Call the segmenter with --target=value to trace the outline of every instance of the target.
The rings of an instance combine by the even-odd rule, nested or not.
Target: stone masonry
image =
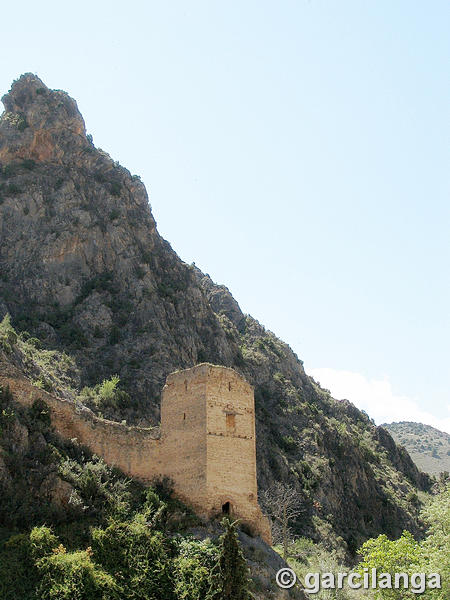
[[[271,538],[269,521],[262,513],[257,500],[255,421],[253,387],[233,369],[209,364],[202,364],[170,374],[163,389],[161,405],[161,427],[152,429],[132,427],[98,418],[87,409],[78,407],[73,403],[57,398],[34,386],[24,377],[0,377],[0,384],[8,384],[18,401],[28,405],[40,397],[51,409],[52,424],[60,435],[71,439],[75,438],[111,465],[118,467],[125,473],[149,484],[153,478],[166,476],[172,479],[176,495],[195,510],[200,516],[208,518],[228,514],[244,523],[255,533],[270,544]]]

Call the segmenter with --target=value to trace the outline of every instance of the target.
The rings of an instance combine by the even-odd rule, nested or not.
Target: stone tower
[[[0,383],[9,386],[20,402],[29,405],[39,397],[50,407],[52,423],[58,433],[70,439],[76,439],[111,465],[116,466],[129,476],[137,478],[149,486],[154,479],[166,476],[173,480],[175,494],[194,509],[197,514],[208,518],[228,514],[246,524],[254,532],[270,544],[271,538],[269,520],[261,513],[257,497],[254,397],[252,387],[234,369],[208,364],[201,364],[192,368],[176,372],[168,376],[162,395],[160,428],[146,429],[109,421],[96,417],[91,411],[77,407],[74,403],[56,397],[34,386],[22,375],[15,377],[0,377]]]
[[[165,471],[173,480],[177,491],[198,513],[208,517],[230,514],[232,518],[238,518],[270,543],[270,524],[259,508],[257,496],[255,429],[254,397],[253,389],[248,382],[233,369],[209,364],[202,364],[192,368],[176,372],[168,376],[163,392],[161,407],[161,440],[166,461]]]

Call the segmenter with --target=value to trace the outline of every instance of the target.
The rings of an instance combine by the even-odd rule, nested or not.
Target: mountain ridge
[[[435,475],[450,471],[450,435],[434,427],[422,423],[407,421],[402,421],[382,425],[392,436],[397,443],[405,447],[411,457],[418,467],[425,472]]]

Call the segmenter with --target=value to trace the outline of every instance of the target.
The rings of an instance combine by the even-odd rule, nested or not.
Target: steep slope
[[[62,92],[50,92],[38,78],[28,75],[20,79],[3,99],[6,109],[0,121],[0,161],[2,165],[0,243],[1,296],[19,328],[31,331],[50,346],[65,347],[75,356],[83,371],[83,382],[95,382],[104,375],[117,372],[138,400],[144,401],[149,414],[155,416],[158,396],[167,373],[179,367],[193,365],[204,350],[214,362],[232,364],[233,352],[217,319],[199,289],[193,271],[181,261],[157,232],[143,184],[104,153],[95,149],[85,134],[84,123],[74,101]]]
[[[26,331],[40,339],[45,348],[64,350],[77,364],[71,386],[76,390],[117,373],[128,396],[107,416],[134,422],[158,422],[160,388],[169,372],[204,361],[235,367],[254,385],[256,398],[259,483],[266,488],[276,479],[291,483],[297,488],[303,512],[295,526],[297,532],[336,542],[343,537],[351,553],[363,539],[383,531],[396,536],[406,527],[417,532],[417,489],[426,489],[429,479],[418,471],[405,450],[398,448],[386,430],[378,428],[349,402],[338,402],[306,375],[301,362],[288,346],[242,311],[225,286],[215,285],[209,277],[182,262],[166,241],[159,237],[143,183],[94,145],[85,134],[84,123],[74,101],[63,92],[49,90],[36,76],[28,74],[17,80],[3,100],[6,109],[0,121],[0,317],[9,312],[18,331]]]
[[[404,446],[415,463],[422,471],[432,474],[437,474],[450,471],[450,435],[431,426],[413,422],[404,421],[382,425],[392,436],[398,444]]]
[[[157,578],[164,570],[164,561],[173,583],[162,590],[158,588],[158,599],[186,598],[187,589],[195,589],[201,598],[210,585],[209,577],[213,564],[207,557],[215,556],[215,543],[223,530],[218,521],[204,522],[198,519],[190,509],[174,498],[161,482],[148,494],[142,485],[129,479],[91,454],[75,440],[64,440],[51,429],[48,406],[38,400],[29,406],[0,381],[0,599],[5,600],[36,600],[43,595],[33,593],[42,584],[47,591],[49,583],[25,550],[29,539],[29,530],[34,526],[51,525],[58,539],[49,550],[57,555],[60,542],[64,544],[64,552],[88,552],[97,568],[103,557],[93,543],[92,528],[105,529],[114,522],[116,543],[109,549],[108,556],[115,555],[127,542],[133,547],[123,565],[116,561],[111,573],[123,585],[120,595],[104,595],[99,592],[89,598],[134,598],[132,582],[126,580],[138,551],[130,538],[134,532],[133,523],[143,523],[147,551],[156,538],[171,553],[160,556],[153,573],[146,578],[141,559],[137,564],[142,575],[139,587]],[[240,530],[239,536],[250,571],[255,600],[280,599],[275,581],[276,571],[287,564],[259,538],[253,538]],[[37,362],[43,357],[26,343],[19,342],[9,359],[0,348],[0,375],[7,372],[11,377],[16,370],[14,364],[23,352],[29,350]],[[87,587],[81,563],[70,591],[70,598],[88,597],[76,593],[77,585]],[[189,568],[185,573],[177,570],[177,556],[189,562]],[[64,358],[55,353],[56,373],[63,367]],[[304,600],[305,596],[298,590],[292,590],[288,598]],[[69,588],[70,575],[67,570],[60,574]],[[203,578],[194,570],[197,564],[203,568]],[[128,535],[119,538],[124,529]],[[170,593],[175,586],[178,594]]]

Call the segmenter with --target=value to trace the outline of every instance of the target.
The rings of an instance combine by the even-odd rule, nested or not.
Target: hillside
[[[217,553],[218,538],[223,529],[218,521],[205,522],[197,518],[190,509],[173,497],[163,480],[149,489],[107,465],[74,440],[61,439],[50,427],[49,411],[45,403],[37,401],[27,408],[17,402],[17,396],[0,384],[0,599],[5,600],[40,600],[44,598],[101,600],[193,600],[209,598],[210,576]],[[286,563],[261,540],[239,530],[239,538],[251,575],[251,587],[255,600],[263,600],[279,597],[273,575]],[[0,351],[1,369],[11,374],[15,370]],[[299,590],[292,590],[288,598],[303,600],[304,596]],[[52,525],[52,531],[41,524]],[[20,530],[25,533],[10,536]]]
[[[421,529],[418,517],[420,491],[428,489],[429,477],[419,472],[405,450],[395,444],[390,434],[347,401],[336,401],[309,376],[292,350],[253,318],[244,314],[225,286],[219,286],[193,266],[186,265],[158,233],[142,181],[93,145],[74,100],[62,91],[49,90],[38,77],[28,74],[16,81],[3,99],[5,110],[0,120],[0,318],[9,313],[18,336],[14,348],[6,343],[7,360],[50,392],[84,402],[107,418],[143,425],[158,425],[161,388],[169,372],[205,361],[235,368],[255,387],[257,425],[258,483],[263,490],[276,481],[290,482],[296,489],[303,512],[295,524],[295,532],[335,546],[342,544],[351,555],[364,540],[381,532],[397,537],[405,527],[416,533]],[[114,403],[98,402],[94,386],[117,373],[121,390]],[[64,353],[62,373],[56,373],[52,352]]]
[[[431,426],[413,422],[404,421],[382,425],[392,436],[397,443],[405,447],[411,457],[420,470],[432,474],[438,474],[442,472],[450,472],[450,435]]]

